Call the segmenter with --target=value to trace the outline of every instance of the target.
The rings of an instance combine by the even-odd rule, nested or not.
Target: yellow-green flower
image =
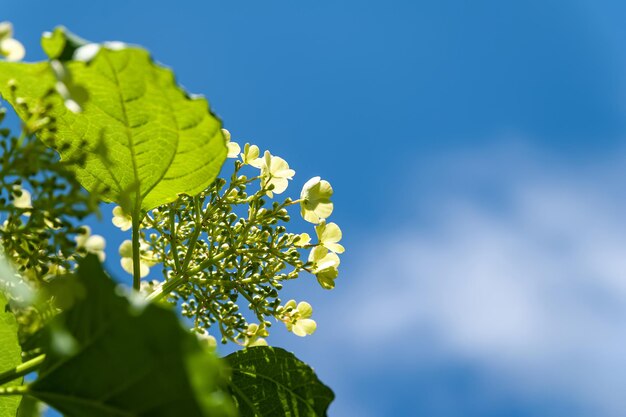
[[[294,244],[294,246],[299,247],[303,247],[307,246],[310,242],[311,238],[308,233],[303,233],[296,236],[298,237],[298,238]]]
[[[13,25],[9,22],[0,22],[0,56],[4,57],[8,61],[19,61],[23,59],[25,55],[25,51],[24,47],[20,42],[13,38]]]
[[[140,277],[146,277],[149,273],[149,268],[159,262],[158,261],[151,250],[150,252],[148,245],[144,242],[140,242]],[[134,274],[133,265],[134,265],[132,243],[130,240],[126,240],[119,246],[119,254],[121,257],[120,263],[123,269],[130,274]]]
[[[251,163],[259,158],[260,152],[259,148],[255,145],[251,145],[247,142],[244,147],[244,151],[241,155],[243,164],[251,164]]]
[[[103,262],[106,256],[105,252],[106,242],[102,236],[98,235],[91,235],[91,230],[89,226],[82,226],[84,233],[78,234],[75,238],[77,245],[77,249],[82,250],[88,253],[97,255],[100,261]]]
[[[319,243],[319,244],[333,252],[340,254],[344,252],[344,247],[338,243],[342,237],[342,233],[340,229],[337,224],[333,223],[327,223],[323,220],[320,224],[316,225],[315,228]]]
[[[328,218],[331,214],[333,210],[333,203],[329,200],[333,193],[333,189],[328,181],[322,179],[318,176],[312,178],[305,183],[301,192],[300,202],[301,208],[301,214],[304,219],[311,223],[317,224],[322,220]]]
[[[316,322],[310,318],[312,315],[313,310],[311,305],[304,301],[301,302],[296,305],[295,300],[289,300],[283,308],[283,320],[288,330],[292,332],[296,335],[302,337],[313,334],[316,329]]]
[[[245,333],[243,345],[247,347],[260,346],[268,346],[267,341],[263,338],[268,336],[269,334],[264,326],[260,326],[254,323],[249,325]]]
[[[338,275],[338,267],[340,263],[340,260],[336,253],[330,251],[323,246],[316,246],[311,252],[308,259],[313,264],[312,271],[315,275],[320,285],[325,289],[332,289],[335,285],[334,281]]]
[[[12,193],[12,202],[13,206],[17,208],[28,209],[32,209],[32,200],[31,193],[23,188],[19,185],[14,185]]]
[[[285,191],[288,186],[288,180],[292,179],[295,174],[294,170],[289,168],[288,163],[283,159],[279,157],[271,155],[269,151],[265,151],[263,158],[258,158],[249,164],[255,167],[261,169],[262,185],[265,189],[273,185],[274,188],[266,193],[271,199],[274,193],[279,194]]]
[[[196,332],[195,334],[202,345],[206,346],[209,350],[214,351],[217,347],[217,341],[215,337],[205,332],[206,333],[198,333]]]
[[[231,142],[231,136],[230,132],[226,129],[222,129],[222,132],[225,138],[228,151],[227,156],[229,158],[237,158],[239,154],[241,149],[239,144],[235,142]]]
[[[132,225],[132,217],[124,212],[120,206],[116,206],[112,211],[113,216],[112,223],[117,227],[124,231],[131,229]]]

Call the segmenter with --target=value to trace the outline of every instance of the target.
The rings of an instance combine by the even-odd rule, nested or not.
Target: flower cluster
[[[49,141],[55,129],[55,119],[48,114],[49,105],[47,97],[32,101],[19,98],[20,86],[11,81],[11,91],[24,119],[21,133],[15,137],[8,129],[0,129],[0,234],[0,242],[2,255],[13,264],[20,278],[30,286],[47,290],[54,286],[58,276],[67,274],[75,268],[77,258],[92,252],[103,259],[105,242],[101,236],[93,235],[88,227],[81,225],[85,217],[93,213],[98,213],[98,194],[88,194],[78,182],[69,165],[83,161],[84,155],[77,155],[61,162],[56,152],[44,144],[39,138]],[[18,320],[20,340],[24,341],[41,327],[45,321],[57,311],[51,299],[28,307],[21,306],[20,300],[9,300]],[[0,124],[3,120],[6,112],[0,108]]]
[[[236,159],[229,180],[218,178],[207,190],[196,196],[181,195],[175,202],[154,209],[143,218],[140,236],[142,278],[149,275],[149,268],[159,263],[164,281],[150,293],[149,298],[166,298],[171,302],[180,304],[183,315],[193,320],[195,333],[207,336],[209,328],[217,327],[224,343],[229,340],[244,346],[264,345],[272,323],[268,317],[284,323],[288,330],[299,336],[312,335],[316,327],[310,303],[290,301],[283,306],[278,294],[285,282],[297,278],[303,271],[315,275],[322,288],[332,289],[338,275],[339,257],[344,250],[340,243],[341,231],[336,224],[325,222],[333,211],[332,186],[317,176],[305,183],[299,199],[274,200],[286,191],[296,173],[284,159],[248,143],[243,148],[231,139],[230,132],[224,131],[229,158]],[[307,233],[289,233],[284,224],[290,221],[289,208],[298,205],[304,220],[315,224],[316,244]],[[131,218],[117,206],[113,211],[113,223],[124,231],[130,228]],[[132,274],[132,248],[129,240],[120,247],[123,268]],[[239,308],[242,301],[246,304],[251,315]]]
[[[7,257],[12,260],[18,270],[32,285],[39,285],[46,277],[73,269],[76,254],[94,253],[103,258],[104,240],[98,236],[91,236],[88,228],[81,226],[82,220],[90,214],[98,211],[98,195],[88,194],[77,181],[69,165],[81,162],[84,155],[61,162],[57,154],[36,137],[47,138],[56,129],[55,120],[47,114],[48,105],[46,98],[30,102],[19,99],[19,86],[12,84],[12,90],[25,116],[20,137],[11,136],[9,129],[0,129],[0,162],[3,168],[0,172],[0,242]],[[0,108],[0,123],[7,112]]]

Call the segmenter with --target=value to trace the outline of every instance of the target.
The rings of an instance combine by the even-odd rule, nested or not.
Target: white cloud
[[[355,361],[375,358],[381,367],[392,366],[401,355],[415,371],[420,365],[416,348],[443,359],[460,358],[471,361],[527,395],[553,396],[594,408],[594,416],[619,416],[626,407],[626,297],[626,168],[626,158],[596,158],[594,164],[577,161],[556,161],[517,147],[503,147],[467,155],[451,157],[415,174],[432,178],[433,186],[429,191],[414,190],[421,198],[415,204],[428,206],[407,225],[380,232],[346,255],[353,259],[343,276],[350,276],[350,290],[342,293],[346,299],[335,303],[341,311],[329,309],[326,314],[333,317],[333,337],[352,328],[341,343],[355,352]],[[396,353],[386,361],[380,354],[392,344]]]

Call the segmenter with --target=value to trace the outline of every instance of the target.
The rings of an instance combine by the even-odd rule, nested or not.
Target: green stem
[[[21,386],[5,387],[0,387],[0,396],[25,395],[28,393],[28,386],[22,385]]]
[[[193,255],[198,238],[201,232],[203,220],[202,213],[202,205],[198,196],[194,197],[194,208],[196,216],[194,230],[192,235],[188,242],[189,246],[184,259],[180,270],[179,271],[180,276],[185,276],[188,267]]]
[[[201,263],[195,268],[187,271],[181,275],[175,277],[163,283],[153,292],[145,298],[149,301],[159,300],[166,296],[176,289],[180,285],[188,281],[190,277],[191,277],[198,273],[210,265],[218,262],[233,252],[229,251],[225,251],[212,258],[207,259]]]
[[[45,354],[42,354],[34,358],[21,364],[14,368],[4,372],[0,373],[0,385],[4,384],[10,381],[17,379],[34,371],[42,364],[45,359]]]
[[[173,255],[176,270],[181,270],[181,266],[178,253],[178,240],[176,224],[175,220],[176,210],[176,205],[172,203],[170,206],[170,245],[171,251]]]
[[[133,267],[133,289],[139,292],[140,288],[141,277],[140,258],[140,243],[139,239],[140,235],[140,226],[141,222],[139,209],[135,211],[132,216],[132,245]]]
[[[18,148],[22,146],[27,136],[27,134],[24,127],[24,129],[22,130],[17,142],[17,146]]]

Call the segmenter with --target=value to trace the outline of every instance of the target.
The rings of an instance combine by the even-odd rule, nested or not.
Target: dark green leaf
[[[242,417],[255,416],[259,417],[282,416],[298,417],[302,416],[319,417],[326,416],[327,409],[334,398],[333,392],[319,380],[312,369],[289,352],[280,348],[270,347],[253,347],[228,355],[226,358],[232,369],[230,389]]]
[[[28,396],[24,396],[21,401],[16,417],[41,417],[44,408],[43,404],[34,398]]]
[[[50,340],[45,348],[47,355],[38,379],[30,386],[29,393],[54,407],[69,417],[105,417],[118,416],[185,417],[231,415],[232,406],[221,388],[225,379],[224,370],[216,357],[201,346],[196,338],[182,328],[174,312],[152,304],[139,307],[125,297],[116,294],[115,285],[105,274],[95,256],[91,255],[80,262],[78,277],[85,290],[86,297],[75,299],[72,308],[59,316],[53,323]]]

